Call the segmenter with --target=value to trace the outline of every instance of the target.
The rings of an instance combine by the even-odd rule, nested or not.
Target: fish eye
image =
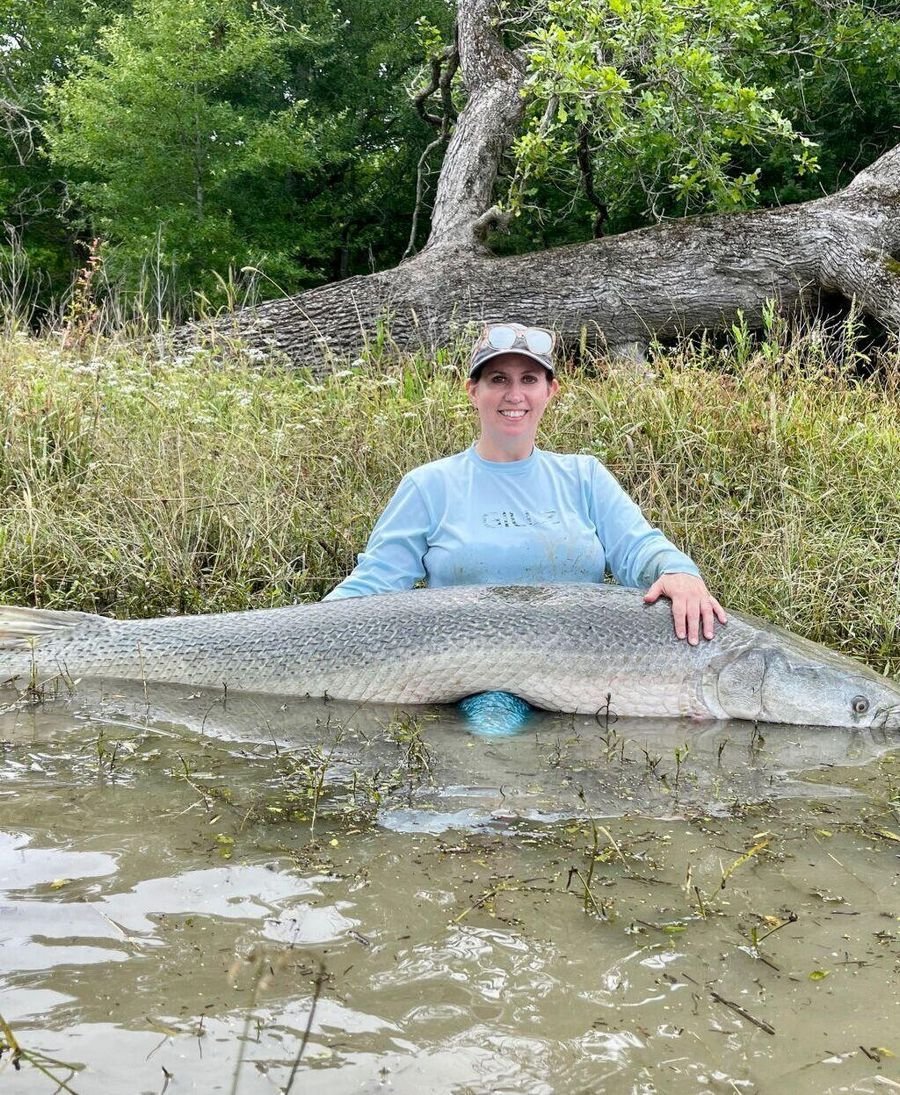
[[[851,708],[854,714],[860,715],[866,713],[868,710],[870,705],[868,700],[864,696],[858,695],[851,700]]]

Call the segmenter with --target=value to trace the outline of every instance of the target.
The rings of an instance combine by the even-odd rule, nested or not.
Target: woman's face
[[[481,425],[481,439],[490,448],[506,453],[515,452],[527,456],[533,446],[537,429],[546,407],[559,389],[558,380],[550,378],[544,367],[516,353],[498,355],[485,364],[477,381],[467,379],[466,388],[471,402],[478,413]]]

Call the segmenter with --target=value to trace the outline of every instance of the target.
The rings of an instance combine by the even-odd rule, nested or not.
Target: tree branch
[[[415,253],[415,242],[418,229],[418,223],[424,200],[424,186],[425,170],[428,158],[432,151],[446,143],[447,135],[442,132],[439,136],[430,142],[423,151],[417,165],[416,197],[411,221],[410,234],[407,246],[400,261],[405,261]]]
[[[603,229],[608,216],[608,209],[605,203],[600,200],[594,189],[593,164],[589,144],[589,128],[583,124],[579,126],[577,152],[577,162],[579,167],[586,196],[597,211],[594,219],[593,230],[593,238],[600,238],[604,233]]]
[[[493,191],[501,158],[517,131],[524,107],[520,93],[525,73],[524,66],[503,44],[495,28],[496,0],[458,0],[458,38],[460,63],[469,97],[451,136],[441,173],[432,218],[432,228],[425,250],[440,247],[476,251],[484,249],[474,229],[475,222],[493,205]]]
[[[429,84],[414,96],[413,101],[416,111],[424,121],[444,132],[451,121],[455,121],[456,114],[452,101],[451,83],[459,65],[459,54],[456,42],[457,27],[454,23],[453,34],[453,44],[445,48],[442,53],[430,58],[431,78]],[[437,90],[441,90],[442,111],[440,115],[428,113],[426,103]]]
[[[10,100],[0,97],[0,123],[6,131],[16,155],[20,166],[24,166],[27,160],[34,152],[33,133],[37,125],[29,118],[24,110]],[[23,154],[20,143],[24,144],[26,150]]]
[[[452,81],[459,67],[458,34],[457,23],[453,24],[453,43],[431,61],[431,83],[414,98],[417,111],[425,121],[439,127],[440,134],[426,146],[417,164],[416,195],[408,244],[400,261],[404,261],[414,254],[419,219],[424,201],[425,169],[431,152],[448,142],[451,124],[457,116],[452,99]],[[425,102],[439,88],[441,93],[442,112],[440,116],[427,113]]]

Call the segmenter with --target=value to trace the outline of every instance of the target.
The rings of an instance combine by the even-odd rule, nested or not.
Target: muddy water
[[[0,1012],[23,1053],[15,1070],[8,1049],[0,1059],[0,1093],[355,1092],[564,1095],[587,1093],[900,1092],[900,740],[825,730],[539,717],[513,739],[476,737],[452,712],[426,718],[323,704],[108,688],[0,712]]]

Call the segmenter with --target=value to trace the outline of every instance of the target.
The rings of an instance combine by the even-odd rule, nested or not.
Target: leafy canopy
[[[48,65],[43,96],[50,161],[74,203],[65,218],[86,240],[99,235],[112,281],[136,287],[152,275],[154,295],[165,279],[175,300],[191,287],[213,297],[242,268],[260,269],[259,290],[269,297],[398,260],[407,241],[415,188],[415,164],[431,132],[411,108],[407,86],[423,58],[418,18],[446,34],[453,14],[448,0],[421,0],[412,12],[406,0],[288,0],[277,8],[261,0],[138,0],[106,13],[99,32],[61,72]]]
[[[510,198],[519,209],[536,196],[535,182],[546,180],[571,191],[578,186],[578,162],[589,163],[595,189],[612,217],[638,208],[651,219],[709,209],[739,208],[753,203],[759,197],[760,154],[773,146],[791,158],[796,175],[817,171],[814,146],[779,108],[774,87],[758,80],[749,59],[769,47],[766,0],[548,0],[539,22],[525,33],[524,46],[529,62],[526,127],[515,145],[516,175]],[[757,164],[743,167],[735,153],[742,148],[752,148]]]
[[[272,232],[272,208],[282,202],[288,175],[308,168],[315,155],[315,137],[306,120],[304,101],[293,96],[288,80],[290,54],[307,41],[308,27],[290,25],[279,11],[248,0],[138,0],[132,12],[116,16],[100,34],[96,53],[84,56],[79,69],[48,94],[56,120],[47,127],[51,158],[75,179],[74,191],[90,218],[90,230],[115,243],[108,258],[113,268],[133,272],[150,255],[196,287],[209,285],[209,273],[266,261],[277,273],[298,276],[285,241]]]
[[[99,235],[111,277],[136,289],[149,272],[178,298],[193,288],[211,295],[232,270],[262,269],[261,291],[273,295],[396,263],[409,237],[419,157],[436,133],[412,109],[410,94],[427,82],[430,58],[449,40],[454,0],[283,0],[280,7],[258,0],[0,0],[5,38],[0,54],[4,93],[33,123],[30,148],[0,126],[0,221],[19,231],[34,265],[54,274],[57,291],[83,259],[82,245]],[[599,218],[606,233],[689,212],[798,201],[835,189],[896,141],[900,103],[900,0],[499,0],[504,35],[528,59],[525,126],[500,175],[499,197],[521,214],[495,247],[517,252],[587,238]],[[440,149],[427,158],[424,215],[438,175]],[[466,92],[457,79],[453,101],[461,110]]]

